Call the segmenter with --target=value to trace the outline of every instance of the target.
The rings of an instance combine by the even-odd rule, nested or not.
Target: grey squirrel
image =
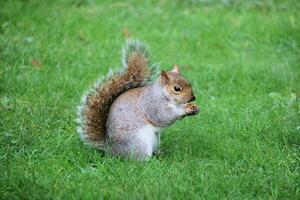
[[[162,70],[159,76],[155,81],[155,75],[157,68],[157,64],[150,64],[150,60],[148,48],[145,44],[137,40],[128,40],[123,50],[123,69],[118,72],[110,73],[93,87],[83,98],[78,110],[78,126],[77,128],[82,140],[86,143],[94,147],[105,151],[117,156],[139,160],[148,160],[157,149],[160,141],[160,134],[161,130],[169,126],[177,120],[187,116],[198,114],[199,110],[198,106],[190,102],[195,100],[191,84],[181,75],[178,66],[174,66],[173,70],[166,72]]]

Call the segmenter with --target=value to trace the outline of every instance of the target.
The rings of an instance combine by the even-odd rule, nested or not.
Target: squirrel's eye
[[[177,92],[178,92],[182,89],[178,86],[174,86],[174,90]]]

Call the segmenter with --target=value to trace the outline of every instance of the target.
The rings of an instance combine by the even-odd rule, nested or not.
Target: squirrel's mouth
[[[196,97],[194,95],[186,102],[189,103],[196,100]]]

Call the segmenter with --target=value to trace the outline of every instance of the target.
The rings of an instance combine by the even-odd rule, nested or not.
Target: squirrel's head
[[[163,86],[164,90],[166,93],[168,98],[177,104],[184,104],[195,100],[196,99],[193,93],[192,87],[190,82],[187,81],[180,73],[179,67],[175,65],[173,69],[172,70],[167,72],[163,71],[161,73],[158,79],[161,86]]]

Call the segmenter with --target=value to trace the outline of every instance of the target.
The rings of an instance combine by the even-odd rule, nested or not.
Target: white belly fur
[[[160,141],[160,128],[152,126],[153,125],[146,125],[138,131],[137,135],[139,139],[145,146],[145,148],[147,156],[151,156],[156,149],[158,148]]]

